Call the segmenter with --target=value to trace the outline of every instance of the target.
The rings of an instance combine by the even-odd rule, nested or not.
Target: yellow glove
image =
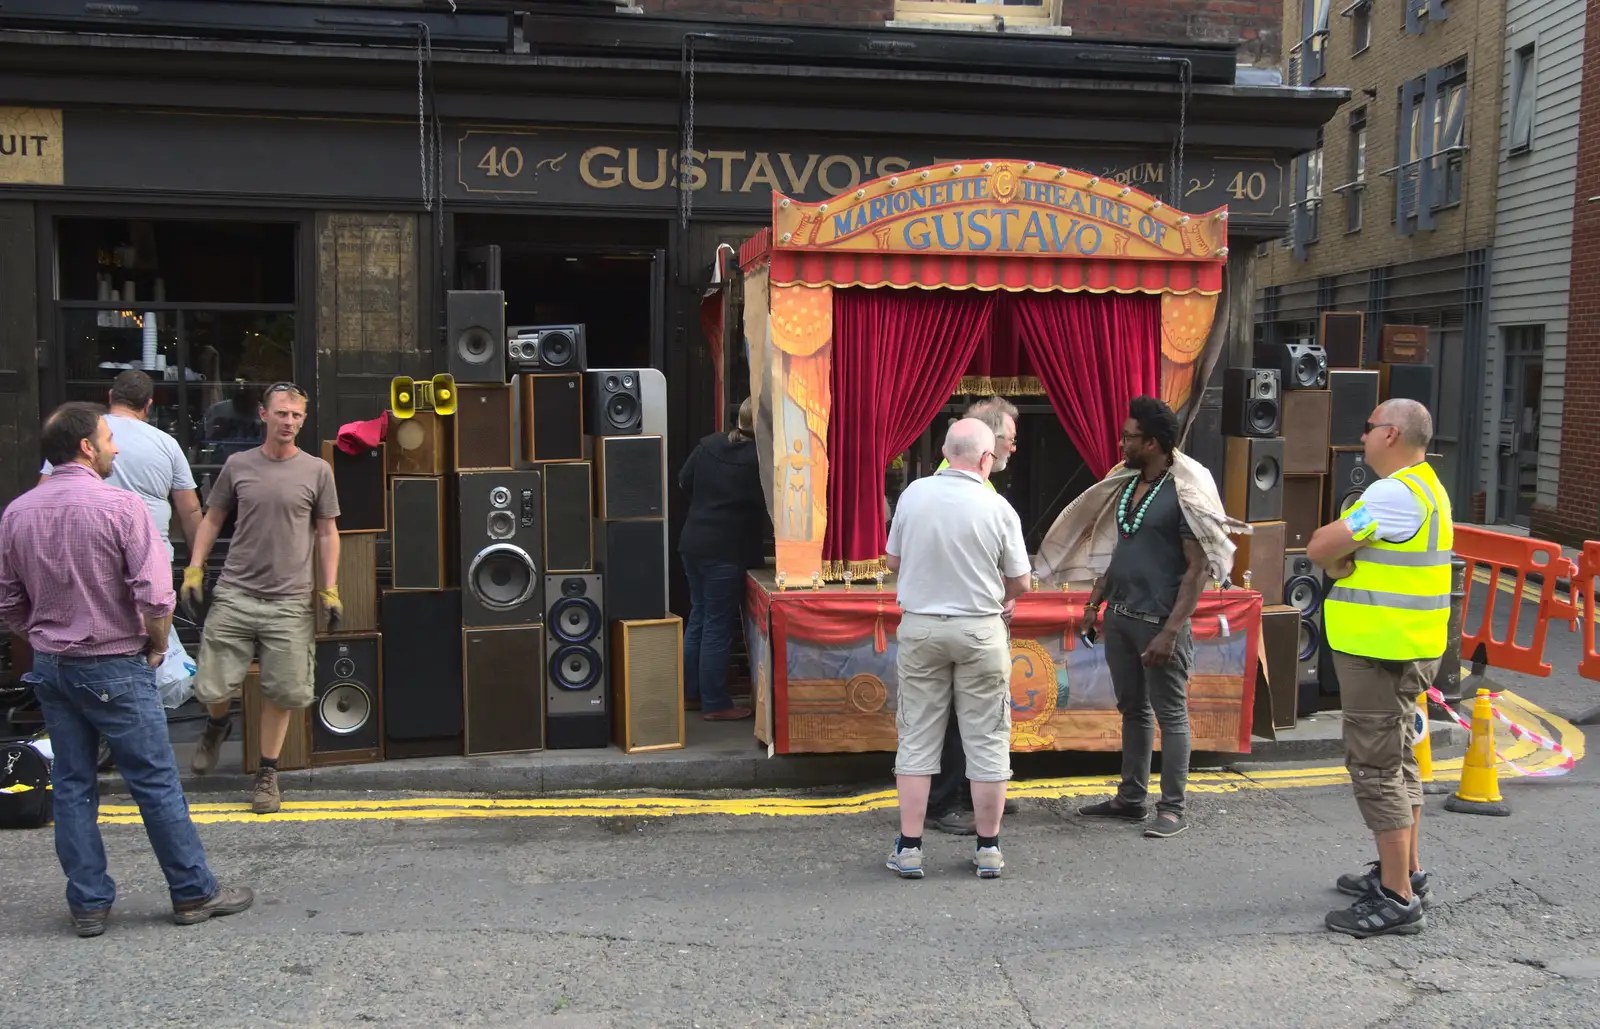
[[[180,599],[187,604],[194,606],[199,605],[203,599],[204,591],[204,568],[191,566],[184,569],[183,576],[183,581],[180,591]]]
[[[336,630],[342,618],[342,602],[340,597],[337,585],[316,592],[328,617],[329,629]]]

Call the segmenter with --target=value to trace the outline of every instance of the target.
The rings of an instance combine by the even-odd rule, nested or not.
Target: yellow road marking
[[[279,813],[263,816],[253,814],[246,803],[203,802],[189,805],[193,820],[200,824],[300,822],[601,817],[670,817],[680,815],[768,816],[781,817],[859,814],[896,807],[896,791],[887,789],[838,798],[763,796],[708,798],[660,796],[594,796],[527,798],[478,796],[288,801]],[[1201,795],[1342,785],[1349,781],[1342,765],[1296,769],[1272,769],[1249,772],[1202,772],[1192,775],[1188,790]],[[1512,692],[1503,691],[1497,706],[1511,719],[1560,743],[1579,761],[1586,752],[1582,731]],[[1117,776],[1087,776],[1012,782],[1007,795],[1027,799],[1057,799],[1104,795],[1117,787]],[[1558,766],[1564,759],[1525,740],[1514,740],[1502,726],[1496,732],[1500,755],[1531,772]],[[100,821],[107,825],[139,825],[140,819],[136,805],[103,804]],[[1459,780],[1462,758],[1435,762],[1435,778],[1441,781]],[[1520,777],[1502,769],[1501,780],[1512,781]]]

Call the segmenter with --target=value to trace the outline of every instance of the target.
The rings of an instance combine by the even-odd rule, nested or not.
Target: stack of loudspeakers
[[[590,369],[584,325],[505,326],[503,292],[455,291],[447,295],[447,354],[458,391],[454,447],[459,611],[462,748],[467,755],[605,747],[615,738],[627,751],[682,746],[681,622],[667,612],[665,420],[665,381],[652,369]],[[646,431],[652,412],[658,432]]]

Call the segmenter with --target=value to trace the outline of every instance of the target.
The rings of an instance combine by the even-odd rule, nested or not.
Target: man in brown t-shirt
[[[215,768],[220,747],[231,731],[229,708],[259,650],[262,703],[259,768],[253,790],[253,811],[264,814],[280,810],[281,794],[277,781],[277,764],[292,712],[312,704],[315,627],[313,591],[313,542],[322,580],[316,592],[334,624],[342,613],[337,584],[339,541],[336,520],[340,512],[331,466],[294,445],[306,414],[307,396],[291,383],[279,383],[265,391],[261,413],[268,434],[263,446],[229,457],[207,497],[209,509],[197,533],[184,576],[182,599],[194,605],[202,598],[204,563],[230,513],[236,513],[235,530],[204,626],[194,690],[211,715],[192,764],[197,775]]]

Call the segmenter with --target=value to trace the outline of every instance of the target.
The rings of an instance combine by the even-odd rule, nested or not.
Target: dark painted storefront
[[[1163,71],[1131,81],[997,73],[993,68],[885,69],[862,57],[819,66],[700,52],[692,67],[667,56],[484,52],[398,42],[368,46],[12,31],[0,10],[0,134],[36,135],[34,162],[0,156],[0,503],[33,483],[39,414],[67,398],[101,399],[111,367],[153,344],[167,363],[158,416],[185,444],[202,482],[237,445],[237,382],[294,378],[311,390],[317,438],[386,407],[390,377],[443,370],[442,291],[483,282],[493,252],[513,323],[587,322],[592,366],[658,366],[668,378],[671,466],[713,425],[713,365],[699,314],[718,244],[742,241],[770,219],[771,191],[817,200],[875,177],[943,159],[1014,156],[1067,165],[1124,180],[1190,210],[1231,207],[1230,322],[1249,345],[1252,244],[1282,234],[1289,215],[1287,167],[1341,100],[1339,92],[1185,83]],[[687,195],[674,187],[679,151],[698,155]],[[688,30],[670,21],[629,18],[671,42]],[[728,361],[727,400],[746,393],[739,361]],[[906,33],[860,31],[891,43]]]

